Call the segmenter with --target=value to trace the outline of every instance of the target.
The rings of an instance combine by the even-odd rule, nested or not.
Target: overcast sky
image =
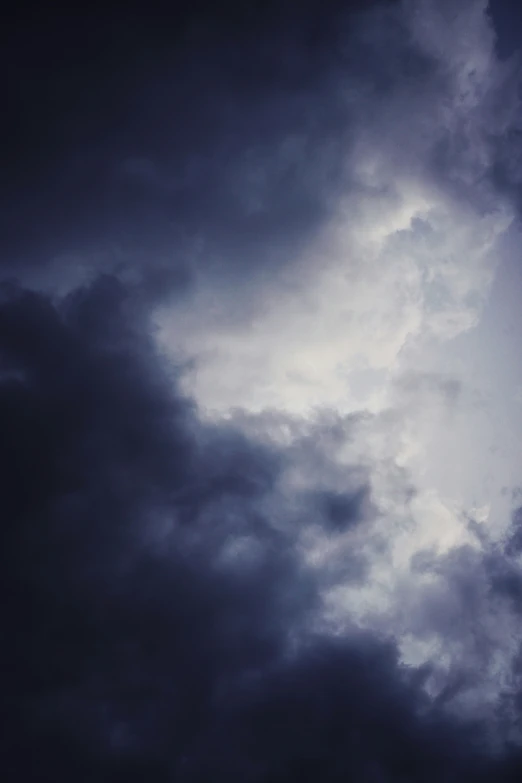
[[[411,0],[236,3],[181,3],[169,12],[153,8],[11,12],[2,31],[2,66],[8,76],[2,154],[0,337],[1,670],[2,779],[7,781],[163,781],[433,783],[518,780],[522,770],[522,279],[522,131],[521,12],[505,0]]]

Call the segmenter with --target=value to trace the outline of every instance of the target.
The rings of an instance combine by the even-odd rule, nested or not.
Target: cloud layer
[[[377,511],[371,506],[364,474],[335,491],[335,470],[326,464],[299,488],[290,475],[298,462],[320,461],[320,453],[304,437],[289,449],[272,449],[229,424],[199,424],[193,405],[175,392],[176,379],[156,354],[139,321],[128,322],[127,299],[118,284],[108,278],[54,306],[38,295],[8,290],[1,311],[3,342],[2,421],[2,467],[5,480],[2,581],[4,594],[3,707],[10,726],[5,736],[6,760],[14,779],[36,779],[42,767],[53,778],[139,779],[143,774],[179,780],[242,779],[364,779],[482,779],[481,774],[503,776],[512,753],[488,756],[500,718],[474,712],[468,720],[445,709],[447,703],[471,691],[482,668],[518,627],[518,518],[504,548],[460,548],[441,558],[429,552],[411,561],[418,583],[415,597],[402,596],[402,617],[385,615],[380,634],[364,632],[353,619],[340,632],[324,626],[324,599],[333,590],[366,584],[368,560],[383,543],[371,539]],[[401,665],[394,636],[400,629],[422,640],[427,634],[459,648],[458,665],[440,682],[435,669]],[[506,723],[515,728],[520,710],[515,668],[501,688]],[[346,436],[323,423],[312,436],[325,446]],[[333,549],[322,562],[310,540],[320,533]],[[343,537],[352,535],[352,552],[342,552]]]
[[[371,4],[280,4],[277,9],[181,8],[176,24],[117,15],[14,23],[7,58],[18,85],[10,97],[24,128],[28,105],[41,121],[28,150],[16,132],[9,147],[0,311],[0,411],[2,647],[3,776],[6,780],[153,781],[515,781],[520,770],[522,544],[519,482],[521,418],[514,387],[517,345],[487,326],[504,318],[506,271],[513,268],[520,224],[516,140],[520,119],[518,54],[502,60],[486,2],[405,1]],[[38,55],[67,25],[67,64],[49,57],[36,87]]]

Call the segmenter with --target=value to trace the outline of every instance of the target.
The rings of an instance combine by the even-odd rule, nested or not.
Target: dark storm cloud
[[[149,287],[155,296],[190,279],[194,264],[236,276],[267,273],[304,247],[334,209],[343,187],[357,188],[344,164],[355,134],[372,127],[381,105],[392,98],[389,133],[381,139],[390,161],[402,159],[404,152],[393,125],[404,113],[400,89],[406,84],[409,104],[422,106],[428,83],[431,103],[444,93],[448,77],[434,55],[412,38],[406,11],[396,2],[316,2],[255,4],[213,3],[177,4],[176,14],[103,11],[15,14],[3,31],[2,64],[9,77],[4,110],[2,233],[5,250],[0,261],[11,272],[31,268],[33,285],[74,286],[100,269],[152,280]],[[463,187],[460,167],[471,139],[457,126],[430,140],[425,162],[434,177]],[[486,112],[505,116],[514,98],[513,85],[495,91],[497,104]],[[499,152],[498,181],[511,175]],[[493,128],[490,143],[503,144]],[[474,198],[469,186],[465,197]]]
[[[509,58],[515,52],[521,48],[520,29],[520,25],[522,21],[522,13],[519,4],[513,0],[492,0],[488,6],[488,12],[492,19],[495,28],[496,36],[496,47],[498,54],[501,59]]]
[[[382,4],[380,25],[353,20],[366,3],[263,3],[256,5],[182,3],[175,20],[114,13],[56,16],[44,12],[5,25],[4,67],[10,72],[3,168],[2,266],[8,279],[0,294],[0,654],[1,778],[10,781],[285,781],[369,781],[373,783],[515,780],[521,752],[507,742],[522,713],[519,685],[501,693],[503,701],[473,721],[448,710],[490,655],[489,638],[476,632],[492,601],[518,617],[520,596],[518,516],[504,547],[416,558],[411,569],[443,576],[445,589],[419,590],[409,623],[420,638],[437,634],[461,646],[465,665],[438,679],[435,697],[429,695],[430,668],[402,665],[393,628],[387,636],[352,629],[343,635],[323,631],[324,588],[369,582],[371,552],[344,549],[325,574],[304,558],[302,530],[320,531],[329,545],[364,532],[383,513],[374,505],[371,470],[335,463],[351,425],[371,414],[307,423],[274,421],[297,431],[286,448],[241,425],[241,413],[222,424],[203,423],[194,402],[179,391],[185,367],[164,359],[151,336],[151,310],[164,296],[183,296],[202,268],[225,280],[236,299],[243,274],[255,281],[287,262],[288,251],[305,245],[330,213],[347,175],[342,166],[355,124],[343,77],[361,100],[363,120],[403,80],[422,93],[425,78],[443,83],[432,58],[410,41],[396,3]],[[400,393],[435,392],[451,404],[460,389],[443,376],[420,374],[405,379]],[[398,467],[389,497],[414,493]],[[451,144],[429,165],[443,175],[453,161]],[[502,707],[508,729],[490,750]],[[395,130],[390,136],[389,159],[400,152]],[[289,466],[301,472],[297,486],[288,480]],[[272,414],[256,419],[262,430]]]
[[[25,732],[8,737],[10,762],[21,776],[25,764],[41,765],[42,760],[16,759],[18,742],[37,749],[46,744],[46,774],[54,773],[53,740],[43,735],[56,732],[58,746],[69,734],[96,751],[120,728],[137,755],[174,740],[179,752],[195,730],[223,677],[258,666],[276,654],[294,613],[307,594],[307,584],[300,585],[290,549],[269,537],[269,526],[260,519],[258,533],[253,505],[257,495],[266,493],[275,480],[277,461],[233,433],[206,433],[196,426],[190,405],[168,390],[169,379],[161,375],[145,342],[129,331],[120,313],[119,289],[108,279],[62,303],[60,312],[42,298],[16,291],[3,304],[1,318],[3,379],[2,388],[3,569],[4,633],[5,710],[21,714]],[[257,546],[250,567],[235,576],[216,561],[229,536],[253,535]]]
[[[492,0],[488,6],[488,14],[491,18],[495,34],[495,49],[504,69],[504,83],[501,89],[496,90],[493,99],[492,111],[505,119],[502,133],[492,135],[489,140],[492,152],[492,161],[490,176],[496,190],[509,198],[518,210],[519,214],[522,207],[522,159],[521,155],[522,117],[520,110],[520,85],[522,46],[522,39],[520,35],[520,26],[521,14],[520,5],[512,0]]]
[[[15,251],[19,244],[30,255],[37,247],[41,255],[79,248],[82,252],[108,239],[121,241],[130,235],[133,247],[144,242],[150,254],[152,236],[156,235],[156,248],[173,237],[171,223],[183,216],[185,229],[196,230],[203,216],[217,208],[216,227],[239,216],[230,182],[225,199],[216,200],[216,186],[231,158],[236,160],[257,141],[272,144],[291,122],[292,110],[268,96],[269,86],[286,71],[271,74],[248,49],[259,32],[266,66],[273,60],[268,48],[268,31],[258,24],[254,38],[251,18],[231,5],[228,25],[217,13],[191,13],[181,7],[177,18],[144,18],[107,11],[99,14],[33,15],[7,32],[6,63],[12,76],[8,117],[13,121],[10,142],[6,147],[5,175],[13,174],[5,229]],[[183,192],[161,184],[183,180]],[[284,37],[291,38],[297,31],[290,26]],[[150,177],[159,167],[161,175]]]
[[[412,47],[404,51],[405,32],[391,2],[385,37],[372,33],[365,42],[351,35],[363,3],[285,3],[257,7],[229,4],[218,13],[209,7],[180,8],[177,19],[110,12],[61,15],[32,14],[7,29],[4,53],[10,88],[7,99],[8,137],[3,147],[6,190],[2,229],[7,251],[2,260],[11,269],[31,267],[38,285],[49,277],[62,285],[66,269],[74,284],[100,267],[107,271],[131,267],[141,277],[162,273],[163,284],[192,268],[194,254],[201,253],[204,267],[253,272],[260,265],[280,265],[287,260],[290,248],[303,247],[331,211],[344,178],[342,163],[350,141],[351,109],[347,108],[344,84],[350,78],[356,90],[374,97],[385,94],[392,80],[418,78],[431,63]],[[385,46],[393,62],[381,63],[379,53]]]
[[[4,290],[0,315],[1,353],[2,585],[2,711],[8,728],[2,736],[5,780],[172,780],[359,780],[386,781],[509,780],[506,756],[497,762],[477,746],[486,727],[465,725],[431,704],[422,687],[424,677],[400,665],[393,643],[357,632],[338,640],[315,634],[311,623],[320,601],[317,578],[300,563],[293,529],[284,523],[286,498],[277,489],[286,456],[226,426],[201,425],[191,404],[176,392],[176,378],[144,336],[146,323],[119,282],[106,278],[55,303],[11,285]],[[364,491],[358,490],[351,499],[318,494],[326,528],[335,522],[363,524]]]

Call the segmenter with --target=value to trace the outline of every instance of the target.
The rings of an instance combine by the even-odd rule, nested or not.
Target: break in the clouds
[[[521,558],[522,370],[517,348],[520,332],[520,55],[508,34],[510,10],[503,2],[406,0],[401,2],[180,6],[177,15],[119,12],[13,17],[4,40],[5,64],[10,74],[2,229],[0,336],[1,593],[2,777],[7,781],[373,781],[517,781],[522,763],[522,562]]]

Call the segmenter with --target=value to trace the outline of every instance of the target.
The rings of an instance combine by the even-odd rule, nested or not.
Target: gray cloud
[[[448,679],[432,703],[411,670],[399,664],[394,644],[354,629],[342,639],[314,632],[314,618],[321,605],[321,573],[301,561],[298,539],[302,529],[291,516],[300,490],[289,496],[284,483],[285,450],[267,447],[228,425],[201,425],[191,404],[178,395],[135,316],[125,316],[125,290],[108,279],[53,306],[37,295],[10,290],[1,310],[3,377],[2,387],[3,555],[3,629],[4,710],[9,719],[7,762],[15,775],[31,780],[42,766],[53,776],[103,774],[108,781],[141,772],[185,780],[299,778],[310,773],[329,781],[339,777],[440,780],[451,776],[478,781],[484,769],[502,779],[509,755],[501,763],[474,746],[488,725],[470,727],[443,711],[467,683]],[[428,592],[420,600],[423,628],[467,644],[463,616],[480,623],[485,615],[482,585],[492,566],[478,554],[466,559],[464,550],[424,565],[442,575],[452,603],[441,595],[440,614]],[[315,497],[307,487],[309,522],[326,530],[350,523],[365,526],[365,489],[357,489],[350,499],[320,490]],[[500,551],[494,562],[509,574],[510,563]],[[34,750],[30,758],[16,749],[28,745]],[[496,576],[491,583],[497,592],[505,589]],[[464,658],[474,668],[468,648]]]
[[[25,18],[11,26],[7,59],[14,86],[7,98],[16,118],[6,152],[0,316],[1,650],[4,779],[10,780],[294,781],[515,781],[521,760],[520,511],[511,517],[510,485],[520,464],[514,446],[501,453],[507,429],[458,343],[478,322],[509,232],[518,231],[516,139],[519,77],[516,58],[499,63],[485,2],[478,1],[296,4],[181,6],[175,23],[104,12],[104,16]]]

